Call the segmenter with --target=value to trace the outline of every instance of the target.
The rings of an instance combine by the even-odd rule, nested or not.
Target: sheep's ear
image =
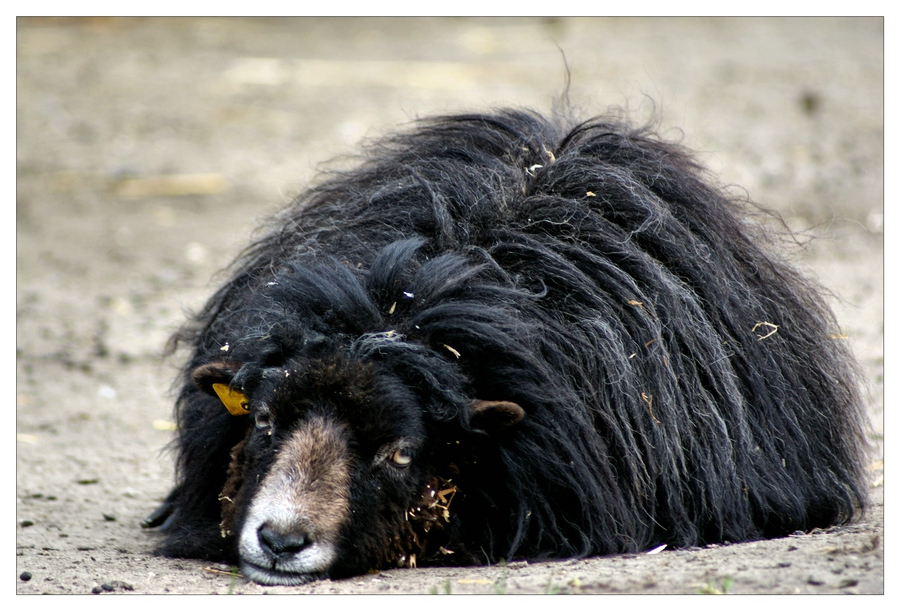
[[[237,416],[250,414],[249,401],[242,391],[231,388],[230,383],[241,367],[241,363],[228,360],[212,361],[197,368],[192,372],[192,381],[203,391],[219,398],[228,411],[233,415]]]
[[[524,418],[525,412],[518,404],[507,401],[488,401],[475,399],[471,405],[471,417],[470,421],[472,426],[490,433],[495,433],[508,428],[517,424]]]

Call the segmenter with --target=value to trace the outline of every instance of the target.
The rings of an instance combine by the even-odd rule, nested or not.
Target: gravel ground
[[[16,593],[36,593],[587,593],[884,593],[883,406],[883,47],[881,19],[82,19],[21,19],[17,20],[16,121]],[[171,384],[178,361],[160,358],[169,333],[213,290],[215,275],[246,242],[258,220],[283,204],[314,176],[318,165],[353,151],[360,139],[381,134],[418,116],[507,105],[549,110],[566,85],[562,49],[571,72],[570,100],[589,116],[617,106],[638,121],[658,118],[661,132],[699,151],[703,162],[736,193],[779,210],[802,239],[794,258],[834,293],[833,304],[865,372],[872,425],[872,509],[864,519],[847,526],[777,540],[639,555],[473,568],[399,570],[297,587],[262,587],[231,575],[231,567],[153,556],[157,536],[138,527],[171,486]]]

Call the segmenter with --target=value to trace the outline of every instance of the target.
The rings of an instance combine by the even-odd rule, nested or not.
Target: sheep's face
[[[396,377],[369,365],[339,361],[253,370],[239,363],[218,362],[198,368],[193,377],[200,387],[216,393],[233,414],[248,420],[247,439],[233,451],[229,480],[223,491],[223,536],[235,536],[243,575],[263,584],[298,584],[324,576],[335,577],[361,573],[373,568],[412,566],[429,545],[425,540],[450,528],[452,517],[451,502],[457,491],[456,474],[461,434],[451,441],[435,442],[436,423],[426,419],[420,396]],[[520,409],[512,404],[479,402],[462,407],[477,415]]]
[[[244,482],[253,492],[246,502],[238,532],[238,547],[243,574],[257,582],[269,584],[288,584],[301,583],[313,576],[327,574],[339,557],[343,534],[351,518],[351,480],[355,461],[351,455],[350,438],[346,427],[323,415],[314,414],[293,426],[278,442],[266,441],[257,434],[246,451],[255,451],[258,446],[273,459],[266,470],[251,470],[261,481]],[[274,424],[266,418],[262,435],[275,437]]]
[[[298,584],[320,576],[359,572],[378,566],[398,565],[403,554],[401,536],[407,511],[430,474],[426,429],[418,399],[402,383],[377,375],[372,366],[339,363],[271,368],[254,372],[233,363],[216,363],[199,368],[193,377],[203,387],[212,387],[232,413],[247,419],[249,432],[242,446],[233,452],[231,477],[223,494],[223,535],[235,535],[243,574],[255,581],[268,584]]]

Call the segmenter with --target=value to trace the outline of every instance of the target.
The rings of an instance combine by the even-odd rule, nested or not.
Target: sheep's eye
[[[412,455],[409,449],[404,448],[400,448],[395,450],[391,456],[391,460],[393,464],[399,467],[407,467],[412,461]]]
[[[266,411],[262,410],[257,410],[255,413],[255,424],[257,429],[270,429],[272,425],[270,414]]]

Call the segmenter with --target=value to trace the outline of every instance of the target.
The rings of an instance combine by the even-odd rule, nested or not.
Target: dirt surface
[[[883,403],[883,23],[880,19],[816,20],[573,19],[473,20],[20,19],[17,23],[16,408],[16,593],[24,593],[484,593],[884,593]],[[138,528],[170,488],[171,383],[178,360],[160,358],[169,333],[217,286],[213,276],[244,246],[259,218],[275,210],[314,177],[317,165],[353,151],[360,138],[384,133],[418,116],[507,105],[548,110],[565,86],[562,48],[571,71],[570,100],[589,116],[618,105],[640,122],[656,113],[662,133],[700,151],[702,161],[736,193],[779,210],[805,241],[794,257],[834,293],[833,304],[865,372],[872,425],[872,509],[866,518],[848,526],[770,541],[626,556],[473,568],[398,570],[296,587],[262,587],[230,575],[231,567],[155,557],[156,534]]]

